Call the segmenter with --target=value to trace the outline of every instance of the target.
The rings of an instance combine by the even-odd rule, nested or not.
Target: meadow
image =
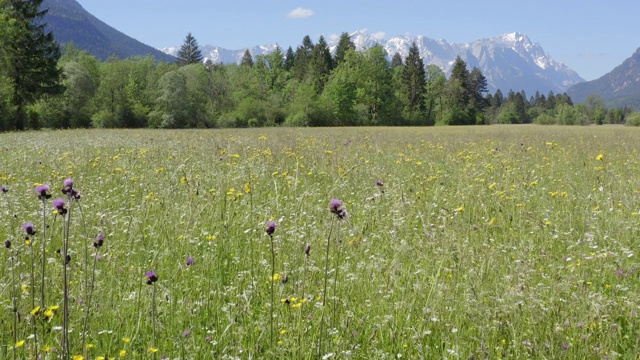
[[[0,134],[0,183],[8,191],[0,193],[0,241],[9,240],[0,254],[0,359],[61,358],[63,328],[68,328],[68,351],[71,359],[400,359],[538,359],[633,358],[640,353],[638,267],[637,256],[640,216],[640,129],[612,126],[567,127],[513,126],[404,128],[277,128],[230,130],[66,130]],[[68,323],[64,324],[64,242],[68,241],[67,275]],[[78,200],[61,193],[65,179],[71,179],[81,196]],[[35,188],[49,184],[52,199],[39,199]],[[53,198],[64,198],[68,213],[62,214],[53,208]],[[33,222],[36,234],[25,234],[24,223]],[[331,199],[339,199],[343,205],[330,210]],[[99,234],[105,238],[102,247],[96,245]]]

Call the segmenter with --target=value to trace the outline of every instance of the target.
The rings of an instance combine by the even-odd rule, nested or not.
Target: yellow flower
[[[489,222],[488,225],[491,226],[495,225],[496,219],[494,216]]]
[[[73,360],[84,360],[84,356],[80,355],[74,355],[73,358]]]
[[[248,182],[244,184],[244,192],[248,194],[251,193],[251,187],[249,183]]]
[[[128,337],[125,337],[122,339],[124,343],[128,343],[132,340]]]
[[[24,345],[25,341],[26,340],[21,340],[17,342],[16,341],[15,347],[22,347]]]
[[[105,360],[105,357],[101,356],[99,356],[94,359],[96,360]]]
[[[36,306],[35,308],[31,310],[30,314],[33,316],[37,315],[39,312],[41,308],[40,306]]]
[[[53,310],[49,309],[47,309],[46,311],[45,309],[44,316],[48,319],[52,318],[54,314]]]
[[[158,349],[154,347],[150,347],[149,346],[148,351],[152,353],[156,353],[158,350]]]
[[[596,158],[597,161],[602,161],[604,157],[604,154],[600,153],[602,154],[597,155]]]
[[[281,275],[277,273],[273,275],[272,280],[273,282],[274,280],[274,282],[279,280],[281,279]]]
[[[282,335],[286,334],[286,330],[284,329],[283,329],[279,331],[280,335]]]
[[[124,350],[120,350],[119,355],[121,357],[125,357],[126,355],[126,350],[122,349]]]
[[[88,349],[90,349],[94,347],[94,345],[90,343],[91,344],[87,344],[86,347]]]

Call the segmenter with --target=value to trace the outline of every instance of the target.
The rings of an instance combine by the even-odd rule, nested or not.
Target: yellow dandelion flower
[[[300,308],[302,306],[302,302],[298,302],[298,303],[293,304],[291,307],[295,309]]]
[[[28,239],[25,240],[25,245],[30,246],[31,245],[31,241]]]
[[[48,309],[44,311],[44,316],[48,319],[52,318],[54,314],[53,310],[49,309]]]
[[[15,347],[18,348],[23,346],[25,342],[25,340],[21,340],[17,342],[16,341]]]
[[[105,360],[105,357],[103,356],[99,356],[94,359],[96,360]]]
[[[84,356],[80,355],[74,355],[72,359],[75,360],[84,360]]]
[[[51,351],[52,347],[48,345],[46,347],[45,345],[43,349],[46,353],[47,352]]]
[[[122,349],[124,350],[120,350],[119,355],[121,357],[125,357],[126,355],[126,350]]]
[[[274,282],[279,280],[281,279],[281,275],[278,273],[277,273],[273,275],[272,280],[273,282],[274,280]]]
[[[152,353],[156,353],[158,350],[158,349],[154,347],[150,347],[149,346],[148,351]]]
[[[602,161],[604,157],[604,154],[600,153],[602,154],[597,155],[596,158],[597,161]]]
[[[87,350],[88,349],[92,349],[94,346],[94,345],[90,343],[86,345]]]
[[[248,194],[251,193],[252,188],[251,190],[250,182],[249,184],[248,182],[244,184],[244,192]]]
[[[28,293],[29,291],[28,285],[24,284],[22,284],[21,287],[21,291],[24,293]]]
[[[40,311],[41,307],[40,306],[36,306],[35,308],[30,311],[30,314],[33,316],[37,315]]]
[[[130,343],[131,339],[129,337],[125,337],[121,339],[123,340],[122,341],[125,343]]]

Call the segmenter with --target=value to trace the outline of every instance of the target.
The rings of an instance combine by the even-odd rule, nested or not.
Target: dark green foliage
[[[178,52],[177,61],[178,66],[185,66],[185,65],[201,63],[203,58],[201,52],[198,48],[197,40],[193,37],[191,33],[189,32],[186,37],[183,44]]]
[[[424,98],[426,81],[425,78],[425,69],[423,61],[419,54],[419,50],[416,43],[414,42],[409,49],[409,52],[405,60],[402,73],[403,99],[405,111],[406,114],[411,117],[421,117],[424,110]]]
[[[246,49],[243,55],[240,65],[243,66],[248,67],[252,67],[254,64],[252,56],[250,51],[248,50],[250,49]]]
[[[394,68],[395,68],[399,67],[403,65],[403,61],[401,56],[397,51],[393,56],[391,63],[391,67]]]
[[[12,127],[22,131],[27,125],[26,107],[46,95],[53,95],[61,93],[64,89],[61,83],[62,70],[58,68],[57,63],[60,57],[60,51],[52,33],[46,31],[43,18],[47,11],[41,9],[42,0],[9,0],[2,3],[1,14],[7,21],[5,25],[9,27],[6,31],[7,37],[3,38],[1,52],[3,67],[3,74],[8,78],[12,88],[12,104],[15,111],[15,120]]]
[[[338,44],[336,48],[335,55],[333,61],[334,67],[337,67],[345,59],[346,53],[350,50],[355,50],[355,45],[352,41],[348,33],[343,32],[340,37]]]

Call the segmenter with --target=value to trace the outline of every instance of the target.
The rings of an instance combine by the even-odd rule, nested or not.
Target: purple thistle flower
[[[9,240],[5,240],[4,242],[4,246],[8,249],[12,248],[11,247],[11,242]]]
[[[375,183],[376,186],[381,187],[384,185],[382,181],[380,180],[376,180]]]
[[[51,188],[47,185],[39,185],[41,186],[37,186],[35,191],[38,195],[38,199],[43,200],[48,199],[52,196],[51,195],[47,193],[50,189]]]
[[[64,199],[61,198],[57,198],[52,201],[52,204],[55,210],[57,210],[60,215],[64,215],[67,213],[67,209],[65,207],[66,203]]]
[[[63,183],[63,187],[61,190],[62,193],[71,197],[73,196],[73,191],[74,193],[73,186],[74,184],[73,179],[69,178],[66,178]]]
[[[6,186],[5,185],[1,185],[3,186],[0,186],[0,190],[3,194],[4,193],[8,192],[8,190]]]
[[[100,234],[98,235],[97,236],[96,240],[93,244],[94,247],[99,248],[103,245],[104,241],[104,235]]]
[[[338,199],[332,199],[329,204],[330,210],[333,213],[337,215],[339,219],[343,219],[347,216],[347,212],[342,201]]]
[[[22,228],[27,234],[28,235],[32,236],[36,234],[36,232],[34,228],[34,224],[30,222],[28,222],[24,224]]]
[[[269,221],[265,230],[265,233],[266,231],[267,235],[272,236],[275,231],[276,227],[276,223],[272,221]]]
[[[145,274],[145,276],[147,279],[147,284],[149,285],[153,285],[158,279],[157,274],[156,276],[155,270],[151,270]]]
[[[186,261],[186,265],[189,266],[193,265],[194,263],[194,258],[192,256],[188,256]]]
[[[342,201],[338,199],[332,199],[329,204],[331,212],[337,214],[339,210],[343,205]]]

